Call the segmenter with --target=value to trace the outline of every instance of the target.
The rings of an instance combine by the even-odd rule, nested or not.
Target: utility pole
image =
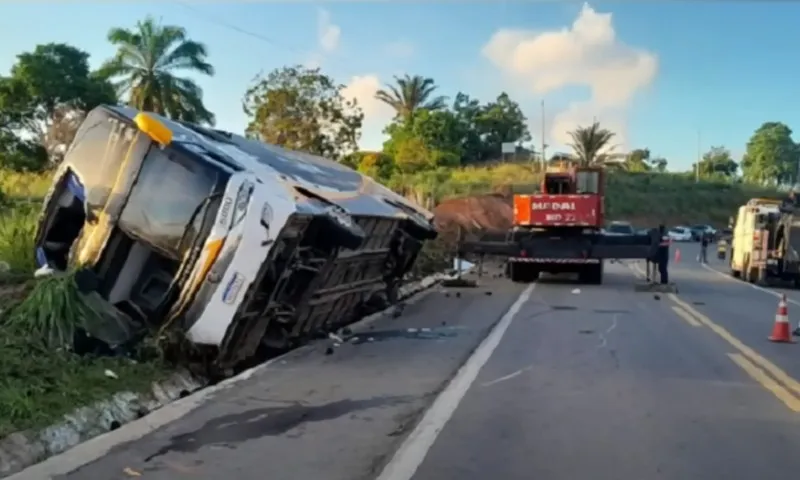
[[[701,146],[701,133],[698,128],[697,135],[697,158],[695,168],[695,182],[699,184],[699,166],[702,159]]]
[[[545,120],[545,105],[544,100],[541,100],[541,163],[542,171],[544,171],[546,164],[546,156],[545,154],[547,146],[545,142],[545,133],[546,129]]]

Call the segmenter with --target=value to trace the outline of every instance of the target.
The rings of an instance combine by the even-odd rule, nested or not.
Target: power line
[[[200,18],[210,23],[235,31],[239,33],[264,42],[273,46],[293,50],[297,53],[309,53],[300,50],[290,45],[282,44],[274,39],[251,31],[238,26],[232,23],[227,22],[217,17],[212,16],[202,10],[197,8],[186,2],[178,0],[173,0],[173,2],[190,11]]]
[[[190,11],[199,18],[209,23],[217,25],[266,43],[271,46],[286,49],[302,55],[311,55],[313,54],[324,55],[327,59],[340,60],[348,58],[337,51],[332,52],[330,51],[319,52],[319,47],[310,51],[301,49],[295,46],[280,42],[273,38],[249,30],[210,14],[196,7],[190,3],[180,0],[173,0],[174,3]]]

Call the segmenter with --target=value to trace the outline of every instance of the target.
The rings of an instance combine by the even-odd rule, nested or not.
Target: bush
[[[0,260],[7,263],[12,273],[31,273],[35,270],[34,249],[34,240],[40,205],[36,203],[13,203],[0,208]]]
[[[25,200],[31,202],[38,202],[45,196],[51,184],[52,172],[32,173],[19,172],[11,170],[0,169],[0,190],[11,200]]]

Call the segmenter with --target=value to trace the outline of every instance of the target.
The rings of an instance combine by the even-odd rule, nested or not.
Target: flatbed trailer
[[[533,229],[517,227],[509,231],[506,239],[486,239],[460,242],[458,249],[461,256],[471,255],[503,257],[508,261],[507,272],[512,281],[521,282],[532,282],[543,272],[555,274],[564,273],[577,273],[581,283],[602,284],[605,259],[642,259],[651,258],[658,246],[649,235],[609,235],[599,231],[580,231],[573,229]]]

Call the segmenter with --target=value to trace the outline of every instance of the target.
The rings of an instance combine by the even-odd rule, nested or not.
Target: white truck
[[[46,198],[36,238],[36,260],[41,268],[57,270],[79,269],[87,286],[116,308],[126,320],[111,343],[125,342],[150,329],[178,328],[218,372],[227,372],[346,324],[374,309],[392,302],[401,282],[412,266],[424,242],[436,237],[431,214],[363,175],[333,161],[272,146],[239,135],[185,123],[125,107],[100,106],[89,113],[69,149]]]

